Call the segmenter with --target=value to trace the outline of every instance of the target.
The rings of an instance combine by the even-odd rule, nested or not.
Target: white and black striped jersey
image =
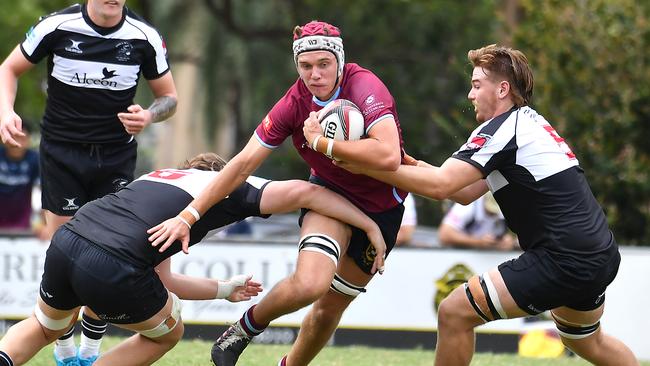
[[[117,117],[117,113],[126,111],[127,107],[133,103],[140,73],[147,79],[156,79],[168,72],[169,68],[164,41],[158,32],[125,6],[120,24],[110,28],[99,27],[92,22],[87,13],[86,6],[77,4],[42,18],[29,30],[20,46],[23,55],[34,64],[48,56],[48,97],[41,128],[44,137],[54,140],[79,143],[116,143],[129,141],[130,137]]]
[[[489,187],[500,206],[510,228],[518,235],[520,244],[524,250],[537,247],[543,247],[555,252],[576,255],[598,252],[608,247],[612,241],[612,235],[608,228],[605,215],[592,193],[576,156],[545,118],[529,107],[513,109],[481,124],[471,135],[467,141],[453,156],[477,167],[486,178]]]
[[[159,253],[157,248],[151,247],[146,230],[178,214],[197,196],[218,173],[214,171],[163,169],[142,176],[117,192],[85,204],[65,226],[71,230],[99,246],[108,252],[133,264],[144,266],[154,266],[181,250],[180,242],[176,242],[163,253]],[[260,213],[260,203],[263,189],[269,181],[258,177],[251,176],[240,186],[227,197],[210,208],[192,227],[190,233],[190,245],[197,243],[205,237],[214,234],[229,225],[251,216],[269,217]]]

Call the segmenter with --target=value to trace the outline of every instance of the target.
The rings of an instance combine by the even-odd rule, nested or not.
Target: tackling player
[[[157,236],[148,237],[146,231],[152,224],[174,215],[196,197],[219,173],[225,162],[215,154],[201,154],[188,162],[184,169],[163,169],[144,175],[118,192],[86,204],[71,220],[57,231],[47,251],[39,298],[33,315],[10,328],[0,342],[0,366],[23,365],[42,348],[56,339],[75,321],[81,305],[88,306],[102,320],[137,333],[98,358],[93,365],[149,365],[156,361],[176,344],[182,336],[181,303],[176,295],[162,284],[160,277],[173,275],[161,263],[180,250],[187,252],[188,248],[216,230],[250,216],[267,217],[271,214],[294,211],[300,208],[308,208],[355,226],[366,233],[379,253],[385,252],[385,244],[378,226],[360,210],[339,195],[325,188],[300,180],[272,181],[250,176],[226,198],[209,208],[193,226],[188,242],[176,242],[165,251],[156,249],[149,241]],[[203,298],[226,298],[231,301],[247,300],[261,292],[260,284],[244,276],[236,276],[226,282],[199,278],[198,282],[186,277],[170,281],[181,296],[190,289],[182,287],[200,285],[201,289],[193,288],[193,295],[202,294]]]
[[[417,166],[403,165],[395,172],[387,173],[344,162],[338,164],[355,172],[369,175],[417,194],[439,200],[449,198],[465,204],[471,202],[490,190],[501,208],[509,226],[518,236],[524,254],[472,279],[456,289],[441,303],[438,312],[438,338],[436,352],[436,366],[469,365],[474,352],[474,328],[490,321],[535,315],[550,309],[563,343],[578,355],[596,365],[634,366],[639,364],[630,349],[619,340],[602,332],[600,322],[604,309],[606,287],[615,279],[621,260],[618,247],[602,209],[592,193],[575,154],[547,120],[529,106],[533,90],[533,76],[525,54],[513,49],[492,45],[468,52],[468,57],[474,67],[468,97],[474,106],[476,120],[480,123],[463,146],[439,168],[418,161]]]
[[[46,224],[43,236],[49,239],[59,226],[68,221],[84,204],[121,188],[133,180],[137,154],[136,136],[149,124],[165,120],[174,113],[177,103],[176,89],[167,58],[165,43],[157,30],[125,6],[126,0],[89,0],[42,17],[27,33],[24,41],[13,50],[0,67],[0,137],[7,145],[18,145],[17,139],[23,135],[21,118],[13,111],[19,77],[46,58],[48,72],[46,109],[42,119],[40,150],[42,206],[45,211]],[[82,320],[83,325],[79,360],[83,366],[91,364],[107,325],[84,313]],[[70,329],[55,346],[56,365],[65,365],[64,360],[77,356],[72,336],[74,329]],[[133,103],[140,76],[144,77],[155,99],[147,109]]]

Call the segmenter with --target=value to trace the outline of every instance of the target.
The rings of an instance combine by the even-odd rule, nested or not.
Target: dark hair
[[[221,171],[226,164],[226,161],[218,155],[214,153],[209,152],[205,153],[201,153],[185,161],[179,168],[182,169],[195,169],[207,171]]]
[[[492,44],[479,49],[468,51],[468,58],[474,67],[480,67],[491,72],[488,76],[491,80],[495,81],[499,78],[504,78],[509,82],[512,93],[513,101],[517,107],[529,105],[532,99],[534,81],[532,72],[529,66],[527,58],[521,51]]]

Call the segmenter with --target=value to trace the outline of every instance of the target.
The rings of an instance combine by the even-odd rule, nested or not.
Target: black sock
[[[91,339],[98,340],[102,338],[106,331],[107,327],[107,323],[101,320],[95,319],[83,313],[82,316],[82,334],[87,337]]]
[[[14,366],[13,362],[9,356],[4,352],[0,350],[0,366]]]
[[[68,339],[73,336],[75,328],[75,325],[72,325],[68,331],[62,336],[58,339],[60,340],[64,340]]]

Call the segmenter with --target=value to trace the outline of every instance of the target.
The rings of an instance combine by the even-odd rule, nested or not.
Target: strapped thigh
[[[170,316],[166,318],[157,326],[151,329],[138,332],[142,335],[148,338],[157,338],[169,333],[176,327],[180,318],[182,308],[182,304],[178,297],[173,293],[169,292],[169,296],[171,296],[172,300],[172,307]],[[173,319],[173,324],[170,323]]]
[[[331,289],[338,293],[349,296],[355,297],[362,293],[366,292],[366,289],[363,287],[356,286],[352,284],[345,280],[337,274],[335,273],[333,280],[330,286],[330,290]]]
[[[55,319],[51,318],[44,313],[41,309],[37,303],[34,312],[36,317],[40,324],[44,327],[53,331],[57,331],[62,330],[70,326],[74,313],[62,319]]]
[[[339,260],[341,251],[339,243],[334,239],[328,235],[317,233],[311,233],[301,237],[299,244],[299,251],[303,250],[317,252],[325,255],[333,261],[335,266],[338,266],[338,260]]]
[[[478,276],[472,276],[464,285],[465,292],[471,305],[480,317],[486,322],[506,318],[508,317],[500,303],[496,288],[493,283],[488,273],[487,272]]]
[[[600,325],[600,320],[594,323],[590,324],[582,324],[576,325],[562,318],[555,314],[551,310],[551,314],[554,320],[559,333],[563,337],[569,339],[582,339],[588,337],[593,334],[597,331]]]

